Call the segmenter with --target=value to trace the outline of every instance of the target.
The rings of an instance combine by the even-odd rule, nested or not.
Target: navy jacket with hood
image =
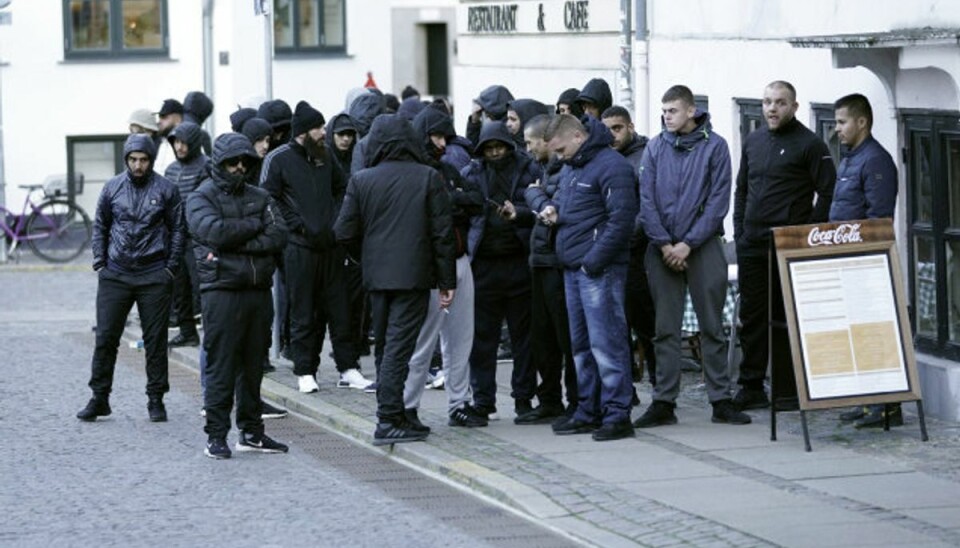
[[[276,257],[286,244],[286,230],[269,194],[266,190],[248,184],[250,175],[230,175],[221,165],[226,160],[243,156],[254,163],[260,160],[247,137],[236,133],[227,133],[216,138],[209,176],[186,201],[188,225],[194,240],[194,252],[201,291],[222,290],[270,289],[276,265]]]
[[[683,242],[695,250],[711,238],[723,234],[723,221],[729,209],[732,181],[730,154],[725,140],[712,131],[709,114],[698,110],[694,118],[697,127],[688,134],[680,135],[665,129],[650,141],[643,156],[640,176],[641,208],[639,219],[651,244],[658,248],[664,245]]]
[[[629,239],[633,231],[637,207],[636,177],[629,163],[611,147],[614,138],[607,127],[591,116],[585,116],[584,123],[588,137],[574,156],[566,162],[559,192],[555,198],[558,211],[556,247],[557,256],[564,268],[572,270],[581,269],[591,276],[598,275],[613,264],[627,264],[629,256]]]
[[[195,190],[206,175],[205,170],[208,159],[201,150],[202,136],[202,130],[196,123],[183,121],[171,131],[168,140],[172,147],[177,138],[188,145],[188,156],[183,159],[178,158],[167,167],[164,176],[177,186],[183,201]]]
[[[96,271],[104,267],[112,271],[127,274],[142,274],[166,268],[172,274],[176,272],[183,254],[185,234],[183,204],[176,186],[160,175],[152,171],[152,162],[156,156],[156,148],[151,138],[143,133],[128,136],[124,146],[124,160],[133,152],[145,153],[151,160],[151,169],[143,178],[135,179],[129,169],[109,180],[104,186],[98,200],[92,238],[93,266]]]
[[[829,221],[839,221],[872,218],[890,218],[894,216],[898,185],[897,168],[891,156],[874,137],[870,136],[854,149],[845,152],[838,168],[837,177],[829,217]]]
[[[375,120],[370,132],[371,167],[355,173],[350,181],[340,215],[335,226],[337,240],[349,246],[360,242],[362,274],[365,288],[371,291],[399,290],[456,289],[456,268],[449,196],[436,170],[423,164],[415,133],[410,123],[398,115],[384,115]]]
[[[589,102],[598,106],[600,114],[613,105],[612,94],[608,84],[605,80],[598,78],[590,80],[583,88],[576,100],[577,103]]]
[[[514,142],[502,123],[490,121],[484,124],[476,151],[479,157],[471,162],[461,173],[466,181],[480,188],[485,202],[481,213],[472,217],[468,240],[468,248],[470,255],[474,258],[483,238],[488,216],[495,215],[496,206],[487,202],[491,195],[493,180],[496,175],[493,168],[482,157],[482,150],[485,144],[492,141],[499,141],[505,143],[512,149],[509,153],[513,156],[509,197],[516,209],[516,217],[511,223],[525,253],[529,253],[530,236],[535,216],[526,203],[524,197],[525,190],[540,177],[540,170],[537,164],[530,156],[515,149]]]

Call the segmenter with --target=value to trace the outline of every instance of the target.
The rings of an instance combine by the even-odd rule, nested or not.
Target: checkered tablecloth
[[[733,318],[738,290],[737,282],[732,281],[728,283],[728,289],[723,309],[723,326],[728,329],[736,319]],[[689,292],[686,293],[684,313],[682,327],[682,331],[690,333],[699,333],[699,325]]]

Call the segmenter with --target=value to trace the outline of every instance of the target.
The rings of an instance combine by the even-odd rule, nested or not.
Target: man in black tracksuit
[[[148,409],[151,422],[163,422],[168,418],[161,398],[168,390],[167,332],[172,282],[182,260],[184,234],[182,201],[175,185],[152,170],[156,149],[151,138],[143,133],[128,136],[124,146],[124,159],[128,169],[105,183],[98,200],[92,237],[93,267],[98,274],[96,342],[89,385],[94,396],[77,416],[80,420],[95,421],[97,417],[111,415],[109,401],[118,348],[128,314],[135,303],[138,307],[146,355]]]
[[[339,166],[330,157],[325,145],[325,121],[321,113],[302,100],[297,106],[291,124],[293,140],[268,154],[261,172],[261,185],[273,197],[289,231],[288,244],[284,253],[285,280],[288,292],[290,311],[290,352],[300,391],[307,393],[319,391],[315,378],[319,365],[324,333],[329,324],[335,360],[342,381],[355,381],[345,387],[365,388],[370,383],[359,374],[358,350],[350,332],[350,306],[344,278],[345,251],[336,244],[332,228],[346,187]]]
[[[430,288],[439,287],[439,306],[446,308],[452,304],[456,282],[455,249],[452,231],[451,204],[442,179],[435,170],[421,163],[420,149],[411,124],[398,115],[382,115],[374,121],[369,136],[370,167],[352,176],[335,229],[337,240],[349,245],[361,244],[362,268],[365,287],[370,294],[373,310],[376,351],[379,363],[377,426],[373,436],[376,445],[423,440],[428,432],[424,428],[412,425],[406,418],[403,397],[409,362],[426,315]]]
[[[192,122],[184,121],[174,128],[167,138],[174,150],[176,160],[167,167],[164,176],[176,185],[184,203],[205,177],[205,169],[208,158],[201,150],[203,134],[200,126]],[[193,254],[192,241],[188,235],[184,242],[183,264],[174,283],[173,303],[180,332],[167,343],[170,347],[189,346],[198,346],[200,341],[195,318],[200,312],[200,297]]]
[[[767,407],[769,403],[763,384],[771,351],[776,379],[774,398],[787,408],[795,406],[796,386],[785,325],[773,329],[773,349],[768,346],[768,303],[773,304],[773,322],[785,322],[785,317],[778,268],[770,263],[771,227],[827,222],[836,178],[836,171],[829,151],[824,142],[795,118],[797,107],[795,88],[787,82],[775,81],[765,88],[762,110],[768,124],[749,134],[744,143],[736,184],[734,212],[734,234],[737,248],[741,330],[740,339],[743,352],[739,381],[741,388],[734,398],[734,404],[741,410]]]
[[[213,458],[230,458],[230,451],[226,444],[234,392],[237,396],[237,426],[242,431],[236,446],[237,451],[286,452],[288,448],[265,435],[261,415],[260,384],[264,356],[268,349],[273,312],[271,289],[276,255],[284,246],[286,237],[285,228],[266,191],[248,184],[248,167],[261,161],[248,138],[238,133],[226,133],[216,139],[209,176],[187,200],[187,219],[195,244],[194,252],[203,299],[204,347],[207,354],[205,402],[207,443],[204,454]]]

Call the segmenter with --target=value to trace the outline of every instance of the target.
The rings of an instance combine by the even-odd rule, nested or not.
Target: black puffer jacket
[[[335,229],[338,241],[348,245],[361,242],[362,269],[364,286],[369,290],[412,290],[433,288],[452,289],[456,287],[455,249],[451,224],[450,200],[436,171],[421,163],[421,155],[412,125],[398,115],[383,115],[374,120],[370,133],[371,167],[355,173],[351,179]]]
[[[335,246],[333,227],[345,189],[346,182],[336,161],[328,157],[324,160],[308,157],[306,149],[294,140],[269,153],[265,159],[261,171],[260,185],[272,196],[288,230],[288,243],[320,251],[328,250]]]
[[[164,176],[176,185],[184,201],[199,185],[205,175],[205,168],[208,158],[201,151],[202,135],[202,130],[197,124],[190,122],[181,122],[167,137],[172,147],[175,140],[179,139],[188,145],[188,156],[182,160],[178,158],[166,168]]]
[[[276,267],[276,256],[286,243],[286,230],[267,191],[247,184],[245,176],[231,176],[221,165],[224,160],[244,156],[255,162],[259,158],[247,137],[236,133],[225,133],[216,140],[209,176],[187,200],[187,222],[195,242],[194,251],[197,263],[197,274],[202,292],[217,289],[239,290],[244,289],[269,289],[272,284],[272,277]]]
[[[176,273],[184,247],[183,204],[176,186],[152,170],[138,181],[128,170],[114,177],[105,184],[98,199],[92,239],[93,265],[95,270],[105,267],[117,272],[142,274],[167,268],[171,273]],[[135,134],[128,137],[124,146],[124,160],[133,152],[142,152],[154,160],[156,156],[156,149],[152,140],[146,134]]]
[[[560,186],[563,163],[555,157],[551,157],[551,159],[546,165],[542,165],[543,172],[540,178],[540,185],[529,187],[524,191],[524,198],[531,211],[538,214],[553,200]],[[538,217],[531,234],[530,266],[534,268],[560,268],[561,265],[555,251],[556,227],[546,225]]]

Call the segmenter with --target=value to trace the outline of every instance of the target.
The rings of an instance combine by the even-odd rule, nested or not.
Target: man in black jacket
[[[773,304],[773,320],[782,323],[785,319],[778,269],[770,266],[771,228],[776,227],[827,221],[836,179],[836,171],[829,151],[824,142],[794,117],[798,107],[795,88],[788,82],[774,81],[764,89],[763,111],[767,124],[748,135],[744,143],[736,184],[734,210],[734,232],[737,248],[741,330],[740,339],[743,352],[739,381],[741,387],[733,401],[741,410],[768,407],[769,401],[763,387],[770,353],[774,355],[773,365],[776,382],[774,397],[787,407],[795,406],[795,380],[785,326],[773,328],[773,349],[768,346],[768,303]]]
[[[359,371],[358,350],[350,331],[351,313],[348,293],[345,284],[345,252],[335,241],[333,227],[345,187],[345,182],[338,164],[331,159],[325,145],[325,120],[321,113],[302,100],[297,106],[290,125],[294,139],[267,155],[261,173],[261,185],[273,197],[289,231],[288,242],[284,254],[285,281],[288,293],[290,310],[290,352],[300,391],[307,393],[319,391],[315,378],[319,365],[324,333],[329,324],[335,360],[340,376],[338,387],[364,389],[371,384]]]
[[[164,176],[177,186],[184,203],[205,177],[205,169],[208,158],[201,150],[202,132],[201,127],[192,122],[184,121],[171,132],[167,139],[173,148],[176,160],[167,167]],[[188,234],[184,244],[183,264],[174,282],[173,302],[174,312],[180,332],[167,343],[169,347],[198,346],[200,341],[195,318],[200,312],[199,286],[197,280],[193,255],[192,242]]]
[[[434,169],[422,164],[412,125],[397,115],[384,115],[374,120],[369,137],[370,167],[355,174],[351,179],[335,229],[337,240],[349,244],[361,243],[362,267],[365,288],[369,291],[373,310],[376,351],[379,364],[377,424],[373,443],[377,445],[424,440],[429,432],[411,424],[405,417],[403,390],[408,371],[408,363],[427,312],[430,288],[439,287],[439,306],[446,309],[452,304],[456,285],[455,249],[451,226],[451,206],[443,181]]]
[[[129,135],[124,146],[124,158],[128,169],[105,184],[98,200],[92,239],[93,267],[98,274],[96,344],[92,361],[92,372],[89,384],[94,396],[76,416],[82,421],[95,421],[97,417],[111,415],[109,400],[119,343],[127,316],[134,304],[138,307],[143,334],[146,362],[148,409],[151,422],[164,422],[167,418],[162,399],[168,389],[167,331],[172,282],[182,259],[184,235],[182,202],[177,187],[151,169],[156,152],[154,142],[145,134]]]
[[[204,346],[207,353],[205,402],[207,443],[204,454],[215,459],[229,458],[232,454],[226,443],[234,392],[237,396],[237,425],[241,432],[235,448],[239,451],[254,451],[270,453],[287,452],[287,446],[265,435],[261,413],[260,384],[264,356],[268,348],[273,311],[271,291],[276,255],[284,246],[286,237],[284,226],[267,191],[247,184],[249,167],[259,162],[259,157],[246,136],[227,132],[216,139],[209,176],[187,200],[187,221],[195,242],[194,250],[203,298]]]

